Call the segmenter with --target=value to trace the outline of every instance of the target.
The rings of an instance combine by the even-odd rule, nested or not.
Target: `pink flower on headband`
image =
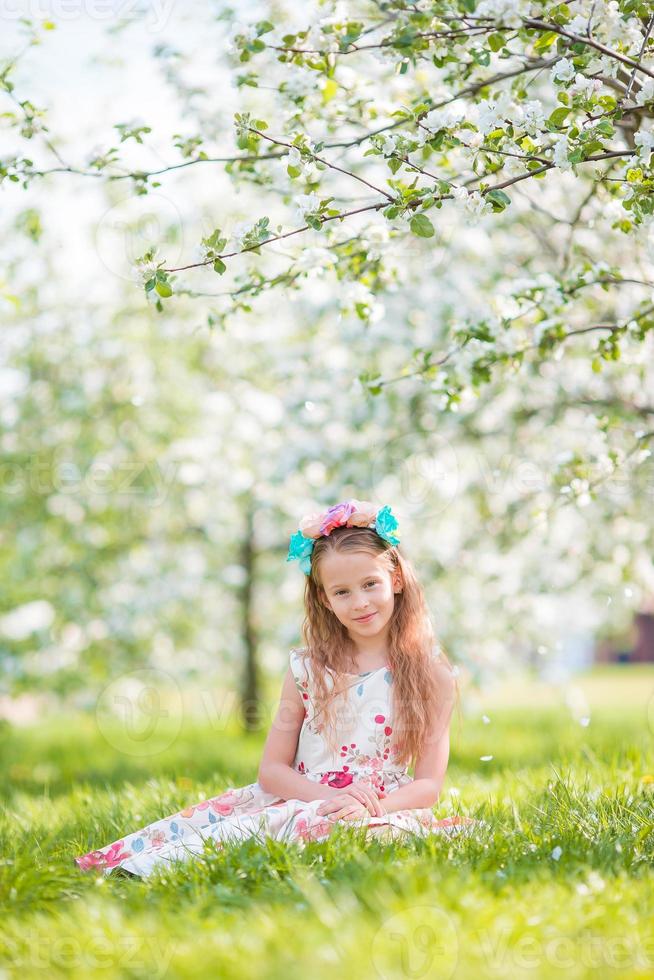
[[[320,530],[320,535],[328,535],[337,527],[345,526],[350,516],[356,511],[353,503],[349,501],[341,503],[329,508],[324,517]]]
[[[325,516],[324,513],[313,513],[304,517],[299,524],[299,529],[305,537],[312,538],[316,538],[320,536],[322,524]]]
[[[368,527],[376,520],[377,508],[371,501],[360,501],[355,498],[336,505],[321,513],[315,512],[305,516],[299,523],[299,529],[305,537],[315,539],[324,535],[328,535],[337,527],[343,526],[356,527]]]
[[[347,520],[347,526],[367,527],[375,521],[378,509],[374,504],[368,501],[361,501],[354,499],[350,503],[354,506],[354,510]]]

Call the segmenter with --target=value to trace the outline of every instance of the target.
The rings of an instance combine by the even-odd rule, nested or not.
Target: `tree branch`
[[[588,36],[586,37],[570,33],[555,23],[550,23],[536,19],[525,18],[524,23],[526,27],[533,27],[534,29],[554,32],[575,42],[589,46],[614,59],[634,69],[634,71],[638,70],[650,77],[654,79],[654,73],[640,64],[639,61],[632,59],[613,50],[598,42]]]

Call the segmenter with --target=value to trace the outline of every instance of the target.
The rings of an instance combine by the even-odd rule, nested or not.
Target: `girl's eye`
[[[335,593],[338,597],[339,596],[345,593],[346,590],[340,590]],[[373,586],[377,584],[374,580],[366,583],[366,585],[371,585]]]

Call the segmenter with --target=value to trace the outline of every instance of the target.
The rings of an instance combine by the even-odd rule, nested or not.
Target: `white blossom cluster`
[[[553,155],[552,157],[554,164],[558,169],[566,171],[572,169],[572,165],[569,159],[569,142],[567,134],[560,134],[555,139],[553,145]]]
[[[416,143],[416,137],[411,133],[404,131],[391,131],[393,132],[381,133],[372,138],[372,142],[386,155],[397,154],[401,156],[405,155],[410,152]]]
[[[319,246],[309,246],[302,249],[294,265],[297,270],[307,271],[309,277],[318,276],[334,265],[334,255],[329,249]]]
[[[612,47],[616,47],[630,57],[638,54],[643,42],[644,31],[642,22],[635,16],[624,18],[617,0],[611,0],[607,3],[603,0],[599,0],[593,19],[592,31],[595,38]]]
[[[292,70],[284,80],[280,86],[280,90],[291,99],[296,99],[305,98],[316,91],[316,74],[303,66],[294,65]]]
[[[234,26],[225,46],[228,54],[234,56],[239,55],[243,46],[254,41],[258,36],[255,24],[251,23],[245,24],[238,21]]]
[[[249,232],[251,231],[255,223],[251,221],[242,221],[235,224],[233,228],[231,237],[230,244],[233,249],[242,249],[244,246],[244,240]]]
[[[644,121],[641,125],[640,130],[634,134],[634,142],[638,149],[638,155],[640,160],[644,165],[649,166],[651,161],[651,155],[654,148],[654,132],[652,132],[651,123],[649,121],[649,128],[645,128],[648,124]]]
[[[575,76],[575,67],[573,63],[570,59],[564,57],[557,61],[550,71],[550,76],[553,82],[562,81],[571,81]]]
[[[432,134],[437,132],[442,129],[449,129],[457,125],[465,118],[466,110],[464,106],[456,106],[453,102],[443,107],[430,110],[422,119],[422,125],[428,129]],[[424,138],[429,139],[428,134]]]
[[[508,27],[520,27],[522,23],[522,18],[526,16],[533,16],[541,12],[533,9],[536,5],[529,0],[481,0],[475,10],[475,17],[494,18]]]
[[[453,189],[453,198],[455,205],[461,209],[466,218],[466,222],[472,225],[477,223],[482,216],[492,213],[493,210],[492,205],[479,191],[473,191],[469,192],[465,187],[457,187]]]
[[[318,212],[320,205],[320,199],[316,193],[312,192],[311,193],[298,195],[293,198],[293,203],[296,216],[299,221],[304,221],[308,215],[312,215]]]
[[[287,165],[300,170],[300,176],[307,181],[314,182],[318,180],[320,172],[311,158],[303,157],[298,147],[292,147],[288,152],[286,159]]]
[[[495,99],[483,100],[472,107],[471,120],[482,134],[486,135],[495,129],[504,127],[506,117],[513,112],[513,101],[510,93],[503,92]]]
[[[538,136],[545,126],[545,113],[543,105],[539,100],[531,100],[526,102],[517,104],[513,115],[514,129],[522,130],[532,136]]]
[[[375,224],[369,226],[362,235],[361,241],[362,247],[366,249],[369,259],[376,260],[382,257],[382,253],[381,246],[389,242],[390,236],[387,224]]]
[[[341,313],[347,313],[354,310],[357,305],[364,307],[365,317],[371,323],[378,322],[384,315],[385,311],[385,307],[382,301],[361,282],[352,282],[343,291],[341,303]]]
[[[601,79],[588,77],[580,72],[577,72],[573,63],[570,59],[563,57],[553,67],[550,72],[551,79],[555,82],[568,82],[574,80],[572,85],[567,89],[572,95],[583,94],[589,96],[602,89],[603,83]]]

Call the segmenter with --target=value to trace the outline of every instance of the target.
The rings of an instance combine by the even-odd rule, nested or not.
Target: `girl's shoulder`
[[[440,644],[437,641],[432,648],[431,653],[431,661],[433,665],[436,676],[440,683],[449,687],[456,683],[456,679],[459,672],[458,668],[450,662]]]

